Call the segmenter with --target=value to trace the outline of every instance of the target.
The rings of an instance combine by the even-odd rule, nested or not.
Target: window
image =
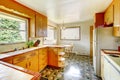
[[[47,35],[46,39],[49,40],[54,40],[55,38],[55,28],[50,26],[48,26],[47,31]]]
[[[80,26],[76,26],[74,27],[66,27],[66,28],[61,30],[61,40],[80,40]]]
[[[48,26],[47,33],[47,37],[45,37],[44,44],[56,44],[55,33],[55,27]]]
[[[2,13],[0,13],[0,44],[7,43],[12,43],[25,42],[27,39],[27,19],[25,19],[15,16]]]

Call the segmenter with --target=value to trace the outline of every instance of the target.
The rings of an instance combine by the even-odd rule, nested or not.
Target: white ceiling
[[[30,8],[47,16],[49,20],[50,20],[58,24],[63,23],[64,20],[64,23],[68,23],[79,22],[92,19],[94,18],[94,14],[98,12],[102,12],[105,11],[105,10],[109,5],[112,1],[113,0],[15,0],[18,2],[23,3],[21,4],[25,5]]]

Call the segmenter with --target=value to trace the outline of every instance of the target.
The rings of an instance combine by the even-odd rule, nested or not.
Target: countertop
[[[116,50],[103,50],[105,54],[103,54],[105,58],[109,61],[109,63],[113,65],[114,68],[118,71],[119,71],[120,74],[120,71],[120,52]],[[111,54],[114,54],[119,56],[119,57],[114,57],[109,55]]]
[[[25,69],[18,66],[13,66],[15,65],[10,64],[0,61],[0,80],[38,80],[40,76],[40,74],[38,73],[29,72],[29,71]]]
[[[0,59],[5,58],[12,56],[17,55],[30,51],[42,48],[49,47],[55,47],[60,48],[69,47],[71,45],[40,45],[42,46],[28,48],[23,50],[19,50],[17,51],[4,53],[0,54]]]

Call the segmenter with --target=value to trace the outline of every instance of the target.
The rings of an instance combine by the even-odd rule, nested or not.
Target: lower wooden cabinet
[[[29,70],[31,70],[37,72],[38,72],[38,51],[36,50],[34,51],[32,51],[25,53],[22,54],[14,57],[13,62],[14,65],[20,66]]]
[[[24,53],[16,56],[14,56],[13,60],[13,64],[24,68],[27,68],[27,53]]]
[[[58,52],[57,48],[49,48],[48,51],[48,65],[52,66],[56,66],[57,68],[58,64]]]
[[[2,61],[12,64],[13,62],[13,57],[7,57],[9,58],[5,58],[1,59]]]
[[[117,37],[120,37],[120,27],[113,27],[113,35]]]
[[[47,66],[48,62],[48,61],[47,48],[43,48],[39,49],[39,65],[38,63],[39,67],[39,71],[41,71]]]
[[[38,50],[33,51],[29,52],[29,56],[27,62],[27,69],[37,72],[38,72]]]
[[[58,67],[62,67],[64,66],[63,55],[62,57],[63,53],[62,54],[59,52],[63,52],[65,50],[62,48],[56,47],[52,47],[48,48],[44,47],[46,48],[42,48],[34,50],[27,52],[17,55],[7,58],[2,59],[0,60],[16,65],[27,69],[29,70],[33,70],[31,71],[37,72],[41,71],[48,65]]]
[[[62,52],[65,50],[62,48],[54,47],[56,48],[49,48],[48,51],[48,65],[58,67],[63,67],[64,63],[64,62],[60,60],[62,57],[63,56],[59,55],[61,51]]]

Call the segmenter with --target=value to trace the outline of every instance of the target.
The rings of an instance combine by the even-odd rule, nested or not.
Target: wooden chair
[[[73,44],[65,46],[65,52],[68,58],[70,56],[70,52],[71,54],[73,49]]]

